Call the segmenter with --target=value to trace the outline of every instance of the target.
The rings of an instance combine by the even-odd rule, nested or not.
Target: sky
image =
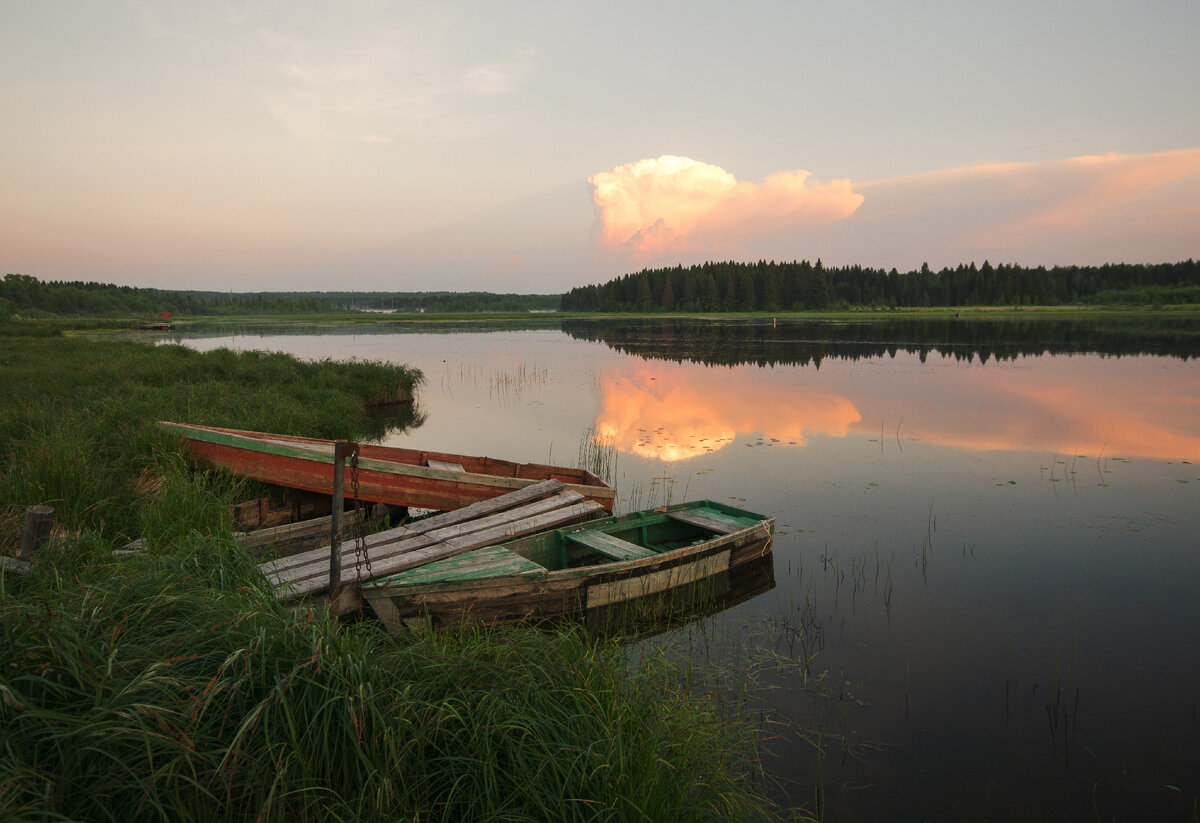
[[[801,259],[907,270],[986,261],[1030,265],[1174,262],[1200,255],[1200,1],[1062,2],[659,2],[237,2],[0,0],[0,272],[164,288],[234,290],[432,290],[555,293],[649,267],[719,260]]]

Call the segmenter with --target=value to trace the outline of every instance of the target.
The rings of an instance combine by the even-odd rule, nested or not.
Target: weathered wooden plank
[[[30,505],[25,509],[24,527],[20,544],[17,555],[18,559],[28,562],[32,561],[34,556],[49,539],[53,526],[53,519],[55,511],[53,507],[42,505]]]
[[[293,565],[274,571],[264,571],[265,576],[277,587],[298,581],[319,578],[328,584],[328,573],[329,549],[327,545],[323,550],[323,558],[309,559],[306,563]],[[418,534],[397,542],[388,544],[384,548],[390,556],[404,553],[437,544],[436,540],[426,535]],[[354,567],[358,561],[355,554],[356,547],[352,544],[344,546],[341,555],[342,569],[349,569]],[[372,551],[368,546],[368,554],[373,564],[384,555]]]
[[[485,546],[503,542],[509,539],[594,518],[605,509],[594,501],[584,500],[578,503],[546,512],[514,522],[435,543],[424,547],[379,559],[372,558],[372,573],[376,579]],[[291,582],[281,581],[277,586],[277,596],[290,599],[317,594],[327,588],[327,579],[317,576]],[[370,588],[370,582],[364,582],[364,589]]]
[[[0,569],[6,572],[21,574],[29,574],[32,570],[32,564],[6,555],[0,555]]]
[[[145,549],[143,538],[138,538],[123,546],[122,548],[113,550],[113,556],[120,556],[134,554],[144,550]]]
[[[503,526],[507,523],[525,519],[558,508],[576,504],[584,499],[582,495],[573,491],[563,490],[554,495],[511,509],[503,511],[487,517],[483,517],[452,525],[426,533],[440,542],[476,532]]]
[[[698,558],[691,562],[624,579],[594,584],[587,588],[587,608],[591,609],[608,604],[630,600],[669,590],[727,570],[730,563],[729,550]]]
[[[578,493],[564,490],[555,495],[486,517],[405,538],[379,546],[366,541],[372,567],[380,559],[407,552],[450,539],[462,537],[475,532],[507,528],[509,524],[527,519],[543,513],[575,504],[583,499]],[[276,586],[304,579],[316,578],[328,573],[329,554],[327,548],[322,556],[317,552],[305,553],[306,562],[263,570]],[[340,556],[343,570],[359,563],[351,546],[347,546]]]
[[[366,543],[369,550],[459,523],[514,508],[556,494],[565,487],[560,481],[550,479],[533,484],[511,493],[486,500],[368,536]],[[270,575],[292,567],[301,566],[313,561],[328,557],[328,546],[263,564],[261,568],[264,574]]]
[[[656,552],[604,532],[592,530],[585,530],[567,534],[567,539],[588,547],[618,561],[656,556]]]
[[[693,509],[668,512],[668,517],[683,522],[723,534],[729,534],[747,527],[746,524],[733,517],[711,509]]]
[[[367,601],[377,616],[392,633],[402,634],[406,631],[406,626],[398,610],[390,598],[379,598]]]
[[[426,460],[426,465],[431,468],[440,470],[465,473],[466,469],[461,463],[438,460],[430,458]]]
[[[313,535],[322,534],[329,535],[333,515],[328,516],[241,533],[235,535],[239,544],[246,548],[256,548],[277,543],[284,544]],[[381,504],[377,509],[373,506],[370,512],[364,507],[346,512],[344,516],[342,531],[343,539],[349,531],[360,522],[365,524],[376,523],[382,520],[384,510]]]
[[[388,577],[389,585],[402,580],[405,584],[421,583],[444,580],[467,581],[486,577],[547,574],[548,569],[502,546],[491,546],[471,551]]]
[[[406,555],[444,542],[469,540],[471,549],[485,544],[472,539],[473,534],[479,532],[488,535],[487,542],[502,542],[509,537],[530,532],[527,525],[539,522],[538,518],[553,514],[556,510],[576,505],[583,500],[577,493],[565,491],[551,497],[530,503],[518,508],[465,524],[458,524],[422,535],[416,535],[382,547],[367,547],[374,576],[382,574],[380,561],[399,555]],[[303,587],[306,591],[311,584],[327,585],[328,550],[324,554],[309,552],[310,559],[304,564],[264,572],[276,587],[308,581]],[[348,570],[358,564],[352,546],[347,546],[341,556],[342,568]]]
[[[327,539],[331,526],[332,515],[244,532],[234,532],[234,539],[244,548],[251,551],[274,545],[284,546],[306,542],[312,543],[315,535],[323,540]],[[369,510],[365,507],[347,512],[343,523],[342,534],[344,538],[354,526],[361,522],[369,528],[381,522],[387,511],[380,503]],[[111,552],[115,556],[129,555],[145,550],[143,538],[138,538]],[[328,554],[326,543],[325,557]]]
[[[381,558],[372,558],[372,574],[375,579],[456,555],[515,537],[594,518],[604,509],[593,501],[582,501],[571,506],[560,508],[518,521],[442,542],[430,542],[424,545],[414,545],[404,552]],[[327,589],[328,579],[315,570],[313,574],[298,578],[274,580],[278,596],[286,598],[312,595]],[[346,565],[353,566],[354,558],[350,556]]]

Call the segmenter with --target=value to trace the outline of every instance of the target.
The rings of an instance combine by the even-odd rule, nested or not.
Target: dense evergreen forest
[[[485,292],[225,292],[144,288],[80,281],[43,281],[25,274],[7,274],[0,282],[0,316],[139,316],[150,318],[167,311],[172,316],[299,315],[362,311],[457,313],[552,311],[581,312],[734,312],[950,306],[1009,306],[1083,304],[1200,304],[1200,261],[1154,265],[1116,264],[1094,267],[1027,268],[1015,265],[967,264],[934,272],[927,266],[905,273],[855,266],[826,268],[819,259],[813,262],[711,262],[693,266],[642,270],[604,283],[574,288],[565,294],[497,294]]]
[[[176,316],[284,315],[318,314],[367,310],[393,310],[397,312],[442,312],[449,313],[550,311],[558,308],[560,295],[532,295],[438,292],[253,292],[175,291],[76,281],[42,281],[30,275],[8,273],[0,282],[0,318],[18,314],[24,316],[54,315],[63,316],[95,315],[156,317],[163,312]]]
[[[1190,260],[1181,263],[1152,265],[1114,264],[1097,267],[1027,268],[1015,265],[970,264],[933,271],[927,266],[905,273],[853,266],[827,269],[818,258],[815,264],[805,261],[786,263],[760,261],[756,263],[718,262],[683,267],[648,269],[597,285],[574,288],[562,297],[562,311],[648,312],[659,311],[733,312],[839,309],[861,307],[1000,306],[1127,303],[1140,305],[1200,303],[1200,263]]]

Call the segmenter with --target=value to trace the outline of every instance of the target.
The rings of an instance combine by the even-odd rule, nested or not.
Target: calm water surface
[[[730,502],[777,517],[774,588],[713,617],[689,623],[645,643],[694,657],[706,679],[747,702],[765,732],[766,792],[783,803],[806,806],[827,820],[1195,820],[1200,781],[1200,367],[1192,328],[1146,334],[1062,323],[988,328],[972,324],[775,324],[767,323],[549,323],[531,329],[392,327],[336,333],[271,334],[221,333],[180,338],[194,348],[274,349],[302,356],[391,360],[420,368],[427,377],[418,399],[426,422],[384,442],[527,461],[575,463],[590,432],[616,447],[613,477],[624,510],[698,497]]]

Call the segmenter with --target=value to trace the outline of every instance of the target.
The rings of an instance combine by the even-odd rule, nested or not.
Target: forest
[[[526,295],[477,292],[228,292],[188,290],[167,290],[78,281],[43,281],[31,275],[9,273],[0,282],[0,318],[17,314],[25,317],[98,315],[156,317],[164,312],[173,316],[299,315],[375,310],[380,311],[449,313],[551,311],[558,309],[561,295]]]
[[[1016,306],[1082,304],[1126,304],[1151,305],[1200,303],[1200,264],[1195,261],[1152,265],[1132,264],[1028,268],[1011,264],[963,264],[933,272],[928,265],[905,273],[857,266],[825,267],[819,258],[814,264],[808,261],[740,263],[731,261],[637,271],[603,284],[574,288],[562,296],[562,311],[647,312],[735,312],[846,309],[861,307]]]
[[[1200,304],[1200,263],[1190,259],[1179,263],[1027,268],[1012,264],[963,264],[934,271],[927,266],[903,273],[859,266],[827,267],[816,261],[738,263],[731,261],[641,270],[598,285],[579,286],[562,295],[440,291],[434,292],[227,292],[144,288],[83,281],[43,281],[31,275],[9,273],[0,282],[0,317],[77,316],[125,317],[194,316],[305,315],[368,311],[404,313],[500,313],[560,310],[564,312],[733,312],[834,310],[952,306],[1165,305]]]

